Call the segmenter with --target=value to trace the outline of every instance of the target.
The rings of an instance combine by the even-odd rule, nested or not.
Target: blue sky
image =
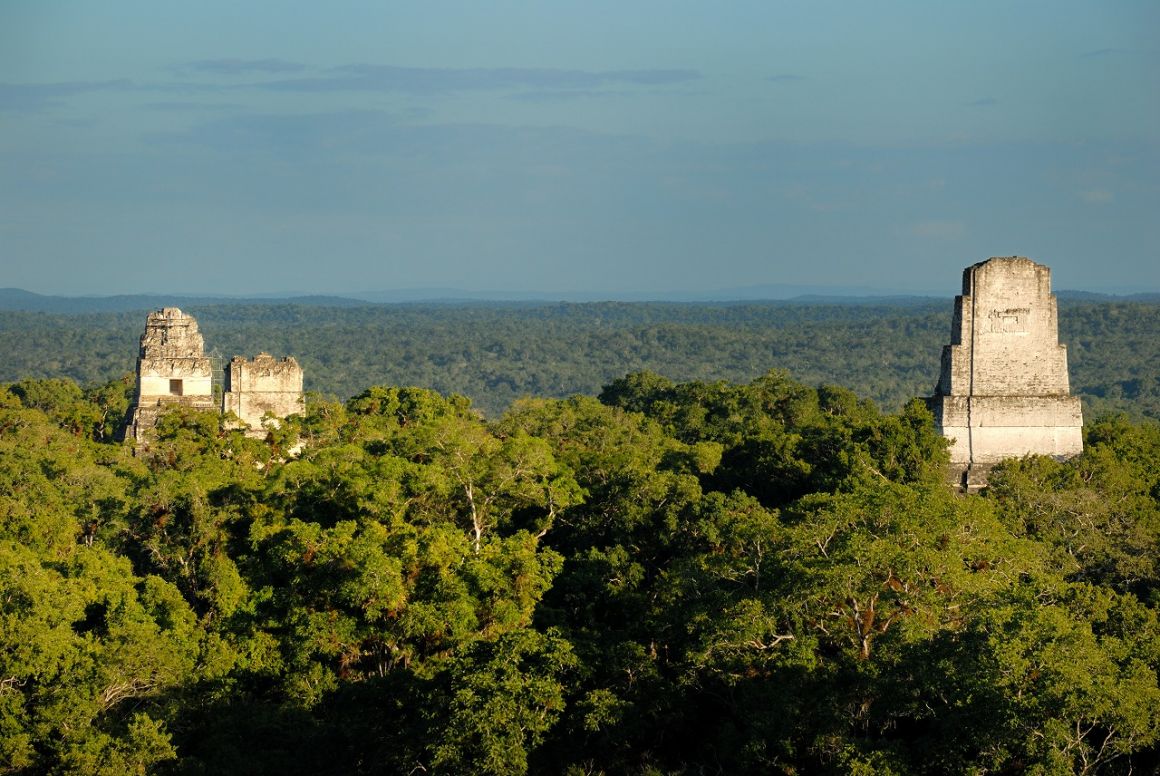
[[[648,296],[762,285],[829,285],[954,294],[963,267],[992,255],[1026,255],[1053,267],[1056,288],[1160,291],[1160,3],[1142,2],[504,2],[89,2],[6,0],[0,9],[0,284],[46,293],[329,293],[435,287],[487,292]]]

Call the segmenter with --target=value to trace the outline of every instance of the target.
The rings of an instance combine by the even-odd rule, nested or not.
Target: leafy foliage
[[[305,412],[262,440],[247,439],[213,415],[177,410],[164,417],[147,452],[112,443],[110,431],[128,404],[123,380],[83,390],[66,379],[27,380],[0,387],[0,773],[897,773],[1143,773],[1160,768],[1160,427],[1109,415],[1088,424],[1085,453],[1067,462],[1031,457],[1000,465],[984,495],[960,496],[944,485],[945,447],[920,403],[887,414],[843,387],[812,388],[776,370],[744,382],[682,382],[643,371],[610,382],[598,398],[523,399],[489,422],[464,397],[415,388],[372,386],[345,402],[313,396]]]

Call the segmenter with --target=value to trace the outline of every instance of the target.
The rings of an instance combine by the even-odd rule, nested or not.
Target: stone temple
[[[130,422],[129,433],[135,441],[141,442],[146,433],[154,427],[160,412],[176,404],[204,410],[215,409],[212,361],[204,352],[204,342],[195,319],[176,308],[165,308],[148,314],[144,333],[140,339],[140,349],[137,364],[137,397]]]
[[[222,412],[233,412],[254,434],[261,433],[263,426],[262,422],[267,413],[276,418],[282,418],[294,414],[302,414],[305,408],[303,394],[303,370],[292,356],[279,360],[266,353],[261,353],[251,361],[241,357],[234,357],[225,369],[222,402]]]
[[[264,437],[263,419],[269,414],[277,419],[304,412],[303,371],[293,358],[277,359],[264,352],[251,361],[240,357],[234,358],[224,371],[223,390],[220,400],[215,396],[213,359],[204,353],[204,342],[194,318],[177,308],[165,308],[148,314],[137,364],[137,385],[136,398],[126,436],[138,444],[146,442],[162,411],[175,405],[234,413],[246,428],[247,436]]]
[[[990,467],[1006,458],[1038,453],[1062,459],[1082,453],[1082,417],[1079,397],[1070,396],[1066,346],[1058,343],[1057,304],[1050,285],[1050,269],[1023,257],[996,257],[964,269],[962,294],[956,297],[950,344],[943,348],[940,377],[934,396],[927,400],[942,434],[952,440],[950,449],[953,481],[969,491],[985,487]]]

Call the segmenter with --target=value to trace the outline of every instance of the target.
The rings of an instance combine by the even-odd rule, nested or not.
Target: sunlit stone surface
[[[1069,395],[1066,346],[1058,343],[1057,304],[1050,286],[1050,269],[1023,257],[991,258],[964,270],[962,295],[956,297],[950,344],[943,349],[940,380],[929,403],[942,433],[952,440],[951,456],[954,481],[972,490],[985,486],[990,467],[1000,460],[1032,453],[1067,458],[1082,452],[1082,421],[1080,399]]]

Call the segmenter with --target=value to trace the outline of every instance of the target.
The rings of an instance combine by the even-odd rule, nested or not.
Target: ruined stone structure
[[[256,436],[264,434],[262,421],[267,412],[277,418],[304,413],[303,370],[292,356],[279,360],[266,353],[261,353],[251,361],[239,356],[234,358],[226,368],[222,401],[223,412],[232,412],[249,427],[247,433]]]
[[[303,371],[293,358],[278,360],[264,352],[251,361],[236,356],[224,370],[224,389],[220,402],[215,398],[213,386],[213,359],[204,353],[204,342],[194,318],[177,308],[165,308],[148,314],[137,365],[137,394],[126,436],[137,443],[144,443],[162,411],[176,404],[202,410],[233,412],[247,427],[246,434],[257,437],[266,434],[261,421],[267,412],[279,419],[304,412]]]
[[[212,386],[212,361],[204,352],[204,343],[195,319],[176,308],[165,308],[148,314],[145,333],[140,337],[140,349],[137,364],[137,397],[127,435],[140,443],[146,433],[153,428],[161,411],[175,403],[199,409],[212,409],[216,407]]]
[[[962,294],[956,297],[950,344],[943,349],[940,380],[929,403],[941,432],[953,441],[950,449],[954,481],[970,491],[985,486],[989,468],[1002,459],[1038,453],[1064,459],[1082,452],[1082,421],[1080,399],[1069,395],[1066,346],[1058,343],[1057,304],[1050,287],[1050,269],[1023,257],[990,258],[964,270]]]

